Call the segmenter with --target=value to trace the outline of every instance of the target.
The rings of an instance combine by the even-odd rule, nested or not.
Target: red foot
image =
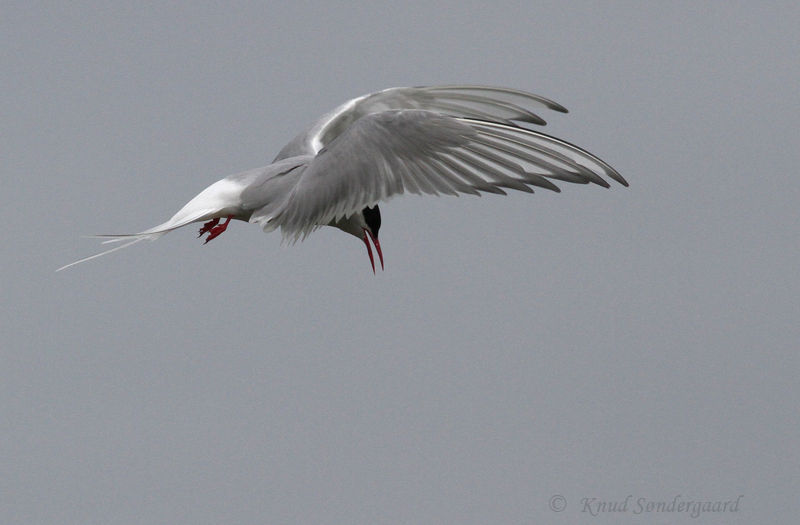
[[[212,228],[218,224],[220,219],[219,218],[215,218],[210,221],[207,222],[201,227],[199,231],[198,238],[205,234],[206,233],[212,230]]]
[[[205,231],[207,227],[208,229],[209,235],[204,243],[204,245],[221,234],[225,231],[233,216],[228,216],[225,222],[219,225],[219,218],[212,220],[205,224],[201,230],[201,236]]]

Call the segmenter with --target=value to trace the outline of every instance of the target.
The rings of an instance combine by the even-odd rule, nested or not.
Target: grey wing
[[[503,188],[532,192],[531,185],[559,191],[550,179],[584,184],[591,182],[608,187],[605,176],[627,186],[626,181],[609,165],[581,148],[545,134],[510,125],[467,118],[455,118],[424,110],[393,110],[365,115],[324,147],[308,165],[282,206],[271,217],[272,227],[280,226],[284,235],[295,240],[308,234],[317,227],[353,214],[386,199],[405,192],[432,194],[479,194],[483,192],[505,194]]]
[[[538,109],[549,109],[567,113],[566,108],[553,101],[541,96],[510,88],[467,85],[445,85],[441,86],[391,88],[350,100],[322,117],[308,129],[299,135],[282,149],[275,160],[306,154],[316,154],[363,116],[389,110],[418,109],[438,112],[450,116],[483,120],[511,125],[515,121],[544,125],[545,121],[531,110]]]

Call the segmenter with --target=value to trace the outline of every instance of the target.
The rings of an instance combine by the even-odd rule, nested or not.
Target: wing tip
[[[610,177],[625,187],[629,187],[630,186],[627,180],[620,174],[618,172],[614,171],[614,172],[609,174],[609,178]]]

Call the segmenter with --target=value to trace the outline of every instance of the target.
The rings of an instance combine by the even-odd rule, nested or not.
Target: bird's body
[[[550,179],[585,184],[590,182],[609,187],[603,175],[627,186],[627,182],[611,166],[582,149],[554,137],[519,126],[515,121],[544,125],[544,121],[530,110],[545,108],[563,112],[567,109],[543,97],[506,88],[461,85],[388,89],[348,101],[320,119],[283,148],[271,165],[225,177],[206,188],[164,223],[136,234],[110,235],[106,243],[124,242],[116,247],[59,268],[63,269],[146,239],[153,240],[173,230],[197,221],[204,223],[199,235],[208,234],[207,242],[223,232],[233,219],[255,223],[268,232],[280,227],[284,238],[295,242],[322,225],[334,226],[363,240],[373,260],[369,240],[373,242],[384,265],[378,237],[380,214],[377,203],[406,192],[421,194],[477,194],[484,192],[505,194],[504,188],[533,192],[531,185],[560,192]]]

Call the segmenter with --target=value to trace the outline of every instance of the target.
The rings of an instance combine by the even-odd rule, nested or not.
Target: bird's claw
[[[202,237],[206,233],[210,232],[219,222],[220,218],[215,218],[205,223],[199,230],[198,238]]]
[[[221,234],[225,231],[233,216],[228,216],[225,222],[219,225],[219,218],[216,218],[210,221],[203,226],[200,231],[200,237],[205,233],[210,233],[203,244],[207,244],[211,240],[215,238]]]

